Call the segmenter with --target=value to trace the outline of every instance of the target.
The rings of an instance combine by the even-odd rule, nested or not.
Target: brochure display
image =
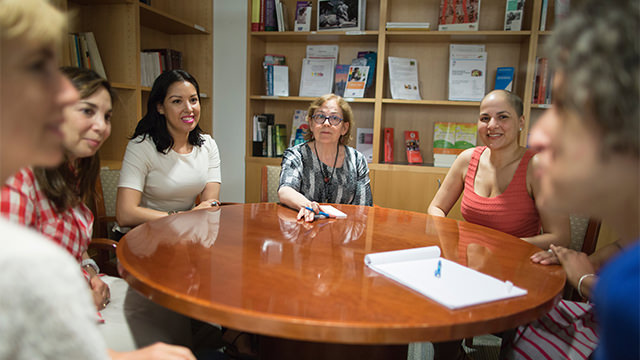
[[[421,100],[419,89],[418,70],[418,64],[416,59],[402,58],[388,56],[389,69],[390,87],[392,99],[417,100]]]
[[[456,101],[481,101],[485,94],[486,65],[487,59],[487,54],[484,50],[484,45],[471,45],[467,46],[463,45],[451,44],[450,49],[449,78],[449,90],[448,99]]]

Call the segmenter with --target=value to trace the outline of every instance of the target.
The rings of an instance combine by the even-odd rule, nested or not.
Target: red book
[[[259,31],[265,31],[265,0],[260,0],[260,14]]]
[[[419,138],[418,131],[404,131],[405,140],[407,160],[409,164],[422,163],[423,161],[420,151],[419,146]]]
[[[538,70],[539,72],[539,80],[540,84],[538,88],[537,103],[540,104],[546,104],[546,95],[548,84],[549,77],[548,72],[548,58],[540,58],[540,62]]]
[[[392,163],[394,159],[394,149],[393,151],[394,143],[394,129],[392,128],[384,128],[384,162],[387,163]]]

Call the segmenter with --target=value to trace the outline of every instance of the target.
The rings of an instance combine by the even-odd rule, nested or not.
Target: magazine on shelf
[[[424,247],[367,254],[364,259],[365,264],[373,270],[429,298],[450,309],[456,309],[526,295],[527,290],[515,286],[509,281],[502,281],[489,275],[440,257],[441,253],[440,248],[436,246]]]
[[[296,11],[294,27],[294,31],[301,32],[310,31],[311,18],[312,10],[312,1],[297,1],[296,6]]]
[[[307,45],[306,50],[306,58],[315,59],[332,59],[337,61],[338,57],[339,47],[338,45]]]
[[[363,31],[365,28],[366,0],[318,0],[317,31]]]
[[[487,59],[487,54],[484,50],[484,45],[470,45],[450,44],[450,51],[449,76],[449,92],[448,99],[454,101],[481,101],[485,94],[486,65]]]
[[[419,141],[419,135],[418,131],[404,131],[405,139],[405,143],[407,160],[409,164],[423,163],[423,160],[420,152]]]
[[[419,89],[418,70],[418,64],[416,59],[403,58],[388,56],[390,87],[392,99],[417,100],[421,100]]]
[[[477,132],[477,125],[470,123],[440,122],[434,124],[433,146],[434,166],[439,167],[450,167],[460,153],[469,148],[476,146]]]
[[[335,60],[331,59],[313,59],[305,58],[303,61],[300,82],[299,96],[304,97],[318,97],[326,94],[331,93],[333,85],[335,65]]]
[[[344,93],[344,97],[351,98],[360,98],[364,97],[365,89],[369,72],[369,66],[358,66],[350,65],[348,77]]]
[[[346,64],[337,64],[336,66],[335,73],[333,93],[339,96],[343,97],[346,85],[348,78],[350,65]]]
[[[495,84],[494,89],[499,90],[503,90],[512,91],[513,87],[513,80],[515,71],[515,67],[499,67],[496,69],[496,73]]]
[[[356,150],[363,154],[367,160],[368,163],[371,163],[373,159],[373,128],[357,128],[356,145]]]
[[[292,121],[292,130],[290,139],[289,144],[289,148],[294,146],[305,142],[304,137],[305,133],[309,130],[309,126],[306,118],[307,116],[307,110],[295,110]]]
[[[525,0],[506,0],[506,4],[504,24],[504,31],[520,31],[522,27],[522,22],[524,14],[524,6]]]
[[[440,7],[438,31],[477,31],[478,29],[479,14],[480,10],[480,0],[440,0]]]

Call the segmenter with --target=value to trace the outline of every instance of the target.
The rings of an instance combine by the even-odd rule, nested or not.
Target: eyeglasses
[[[315,123],[320,125],[324,124],[327,119],[331,125],[336,126],[340,124],[343,120],[344,119],[336,115],[326,115],[319,113],[312,115],[311,119],[313,119]]]

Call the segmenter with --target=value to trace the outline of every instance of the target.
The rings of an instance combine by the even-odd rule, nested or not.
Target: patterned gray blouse
[[[285,151],[283,156],[279,187],[288,186],[299,192],[309,200],[324,203],[350,204],[372,206],[372,195],[370,186],[369,171],[366,159],[360,152],[353,148],[345,146],[345,158],[342,167],[336,168],[333,176],[329,182],[325,185],[321,165],[325,174],[330,178],[333,168],[320,161],[306,142],[290,148]]]

